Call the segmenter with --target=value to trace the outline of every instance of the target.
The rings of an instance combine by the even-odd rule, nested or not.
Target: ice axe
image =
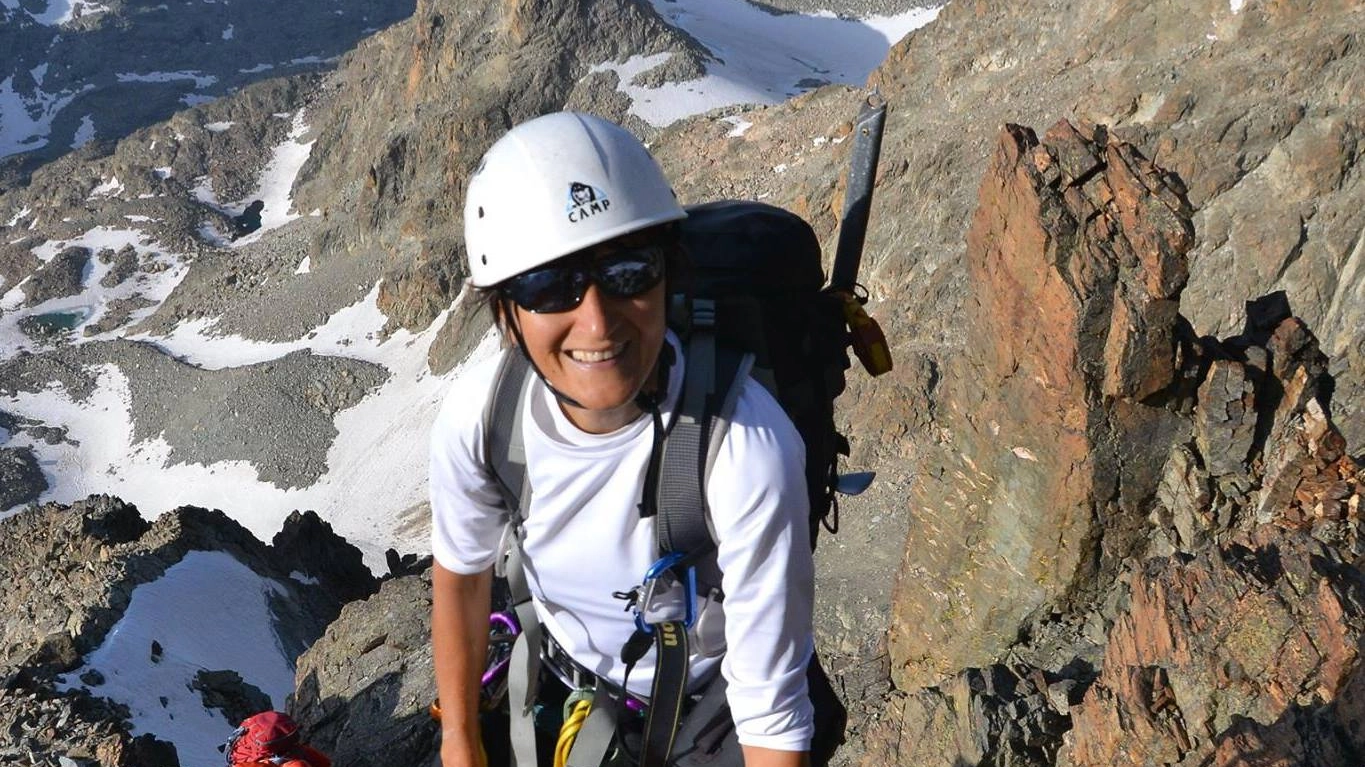
[[[854,142],[842,216],[828,291],[841,299],[844,316],[850,329],[852,349],[869,374],[877,376],[890,371],[893,365],[888,343],[879,325],[864,309],[868,297],[857,281],[869,219],[887,107],[886,102],[875,89],[864,100],[853,127]]]
[[[857,357],[871,376],[878,376],[891,370],[893,365],[888,343],[879,325],[865,310],[867,294],[857,281],[869,218],[887,106],[885,100],[875,90],[864,98],[853,127],[854,142],[843,210],[828,292],[837,298],[850,331],[850,343]],[[859,495],[868,489],[875,477],[875,472],[852,472],[834,475],[833,490],[842,495]],[[832,533],[838,530],[837,504],[833,512],[834,522],[825,524]]]

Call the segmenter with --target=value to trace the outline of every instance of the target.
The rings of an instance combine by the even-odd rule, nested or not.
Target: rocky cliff
[[[898,695],[870,741],[867,763],[958,764],[1346,764],[1361,752],[1354,686],[1361,674],[1360,515],[1365,473],[1331,419],[1330,362],[1282,292],[1246,304],[1243,332],[1223,339],[1198,335],[1180,312],[1195,228],[1184,183],[1099,127],[1077,128],[1063,121],[1040,140],[1028,129],[1006,126],[985,176],[967,239],[969,352],[947,362],[939,390],[942,439],[925,462],[905,509],[913,518],[893,604],[889,660]]]
[[[83,659],[102,645],[129,610],[137,588],[157,581],[194,552],[222,552],[274,584],[270,606],[281,647],[293,657],[312,644],[347,602],[365,597],[377,587],[356,550],[339,539],[312,512],[291,517],[270,546],[262,543],[222,513],[186,506],[147,523],[135,508],[107,496],[96,496],[71,506],[46,505],[0,521],[0,567],[7,585],[0,603],[0,733],[0,761],[18,764],[56,764],[59,756],[73,763],[128,767],[172,767],[181,763],[173,746],[150,735],[131,736],[128,707],[99,696],[105,680],[98,671],[82,673],[79,682],[65,676],[81,668]],[[205,707],[217,707],[233,722],[270,704],[233,669],[202,669],[195,683]],[[191,641],[183,631],[213,633],[209,626],[189,628],[173,623],[152,627],[151,660],[160,660],[162,642],[174,654],[177,642]]]

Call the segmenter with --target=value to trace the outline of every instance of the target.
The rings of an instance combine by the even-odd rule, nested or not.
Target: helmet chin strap
[[[515,307],[511,301],[505,297],[500,297],[500,303],[502,312],[521,352],[536,375],[559,402],[572,407],[587,410],[583,404],[555,387],[539,368],[530,354],[516,318]],[[633,403],[644,412],[654,414],[657,421],[659,407],[666,397],[669,369],[673,361],[674,353],[670,345],[665,341],[656,365],[657,377],[656,391],[652,394],[642,390],[636,393]]]

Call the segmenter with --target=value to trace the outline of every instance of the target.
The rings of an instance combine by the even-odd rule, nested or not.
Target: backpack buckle
[[[637,629],[646,634],[652,634],[654,625],[671,621],[682,621],[686,629],[691,629],[697,618],[697,587],[695,566],[689,564],[681,574],[674,569],[687,557],[683,552],[673,552],[659,559],[648,568],[632,606]]]
[[[692,300],[691,307],[690,328],[697,329],[713,330],[716,325],[716,301],[709,299],[696,298]]]

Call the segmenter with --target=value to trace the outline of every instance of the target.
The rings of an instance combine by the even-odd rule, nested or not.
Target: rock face
[[[1003,131],[993,164],[981,186],[980,207],[968,236],[975,321],[967,331],[970,354],[948,361],[942,386],[943,426],[951,436],[943,464],[917,484],[906,508],[924,536],[907,548],[898,595],[890,648],[905,662],[892,668],[899,688],[915,689],[954,669],[987,663],[1017,638],[1019,624],[1045,605],[1064,601],[1132,550],[1165,457],[1159,446],[1182,435],[1182,424],[1165,408],[1142,404],[1171,386],[1177,376],[1177,299],[1186,277],[1185,252],[1192,240],[1184,191],[1125,143],[1111,143],[1101,128],[1084,135],[1068,123],[1058,123],[1040,144],[1030,131],[1012,125]]]
[[[428,560],[413,573],[385,581],[373,597],[348,604],[324,635],[300,658],[293,710],[313,744],[330,755],[335,763],[367,767],[394,764],[431,764],[437,755],[439,726],[427,711],[436,697],[430,642],[431,579]]]
[[[47,482],[31,449],[26,447],[0,448],[0,509],[7,509],[34,501],[47,489]]]
[[[1361,707],[1365,671],[1358,653],[1365,626],[1365,575],[1339,551],[1305,533],[1272,523],[1191,556],[1157,557],[1127,576],[1132,604],[1113,626],[1105,650],[1104,670],[1081,702],[1071,709],[1073,726],[1069,757],[1075,765],[1210,764],[1221,767],[1242,764],[1253,754],[1259,765],[1339,765],[1353,762],[1365,747],[1365,712]]]
[[[290,517],[278,538],[284,548],[268,547],[220,512],[182,506],[150,523],[143,520],[136,508],[106,496],[96,496],[68,507],[51,504],[0,521],[0,575],[6,584],[0,604],[0,730],[23,737],[0,745],[0,758],[13,746],[20,754],[65,755],[106,766],[179,765],[172,746],[128,734],[127,712],[82,690],[58,692],[55,677],[79,667],[82,656],[97,648],[128,607],[134,588],[157,579],[190,551],[223,551],[279,584],[284,595],[273,604],[282,641],[297,654],[312,643],[340,610],[344,600],[371,594],[375,582],[359,564],[359,551],[345,545],[311,512]],[[250,692],[207,677],[199,681],[207,701],[217,700],[227,711]],[[309,538],[307,547],[296,543],[302,535]],[[61,719],[61,726],[44,725]]]
[[[908,511],[915,515],[893,607],[889,660],[898,692],[870,737],[864,764],[1271,765],[1351,763],[1362,750],[1359,649],[1365,624],[1360,508],[1365,497],[1365,475],[1330,418],[1329,362],[1282,292],[1246,304],[1243,332],[1221,340],[1197,335],[1178,312],[1187,249],[1194,239],[1183,184],[1101,130],[1058,123],[1039,143],[1028,130],[1009,126],[1002,132],[967,243],[976,324],[968,330],[970,354],[949,363],[941,387],[945,443],[914,490]]]

